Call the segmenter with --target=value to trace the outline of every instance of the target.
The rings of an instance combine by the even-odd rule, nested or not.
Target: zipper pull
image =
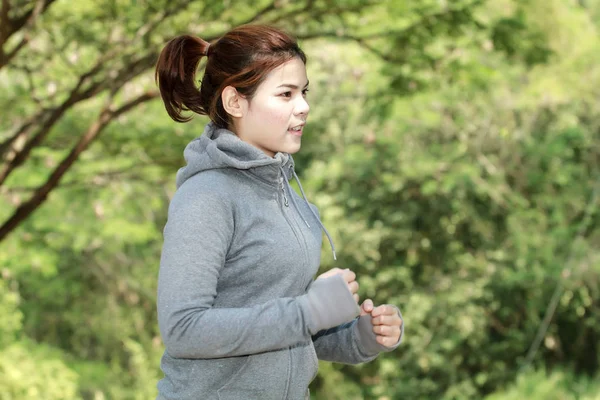
[[[281,189],[284,201],[284,203],[285,207],[289,207],[288,199],[287,199],[284,186],[283,179],[284,178],[280,178]]]

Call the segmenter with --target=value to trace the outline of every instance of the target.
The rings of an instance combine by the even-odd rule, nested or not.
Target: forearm
[[[359,311],[341,276],[318,281],[307,294],[294,298],[275,299],[254,307],[244,308],[215,308],[192,304],[186,306],[164,303],[159,306],[159,324],[167,352],[174,358],[213,358],[239,356],[280,349],[309,340],[310,336],[320,330],[343,323],[354,318]],[[329,304],[338,304],[334,310]],[[333,303],[332,298],[337,299],[338,303]]]
[[[214,308],[181,310],[169,315],[161,325],[165,327],[163,331],[163,337],[167,351],[172,357],[181,358],[213,358],[237,356],[245,355],[284,348],[307,339],[310,335],[307,321],[308,317],[300,304],[301,299],[286,298],[274,300],[257,307],[247,308]]]

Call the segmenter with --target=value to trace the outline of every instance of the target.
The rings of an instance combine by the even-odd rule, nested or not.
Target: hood
[[[251,169],[254,174],[266,181],[276,184],[281,170],[285,171],[286,179],[291,180],[294,166],[293,158],[288,153],[278,153],[273,157],[269,157],[261,150],[241,140],[232,132],[226,129],[216,127],[211,121],[206,127],[202,135],[189,143],[184,150],[184,155],[187,165],[178,171],[176,179],[177,188],[181,186],[186,180],[200,172],[213,169],[230,168],[245,170]]]

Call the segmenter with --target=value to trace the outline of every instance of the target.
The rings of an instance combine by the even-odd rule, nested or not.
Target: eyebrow
[[[299,86],[292,84],[284,84],[280,85],[276,88],[287,87],[293,89],[299,89]],[[309,81],[307,81],[306,86],[305,84],[304,88],[308,87],[309,83]]]

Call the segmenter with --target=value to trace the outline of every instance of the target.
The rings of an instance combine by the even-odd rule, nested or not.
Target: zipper
[[[283,178],[282,176],[280,179],[280,185],[283,197],[285,207],[289,207],[289,205],[288,200],[285,191],[284,183]]]
[[[289,204],[284,181],[285,177],[281,176],[279,179],[283,200],[283,204],[288,210],[287,212],[282,206],[281,210],[284,217],[292,231],[304,256],[304,269],[308,271],[308,246],[305,235],[302,231],[302,226],[299,221],[303,218],[300,214],[300,210],[296,209],[294,215],[289,214],[290,210],[289,209]],[[289,356],[288,371],[288,375],[285,390],[285,395],[284,399],[287,399],[289,394],[292,377],[293,361],[293,352],[291,348],[287,349]],[[292,196],[293,192],[288,195]]]

